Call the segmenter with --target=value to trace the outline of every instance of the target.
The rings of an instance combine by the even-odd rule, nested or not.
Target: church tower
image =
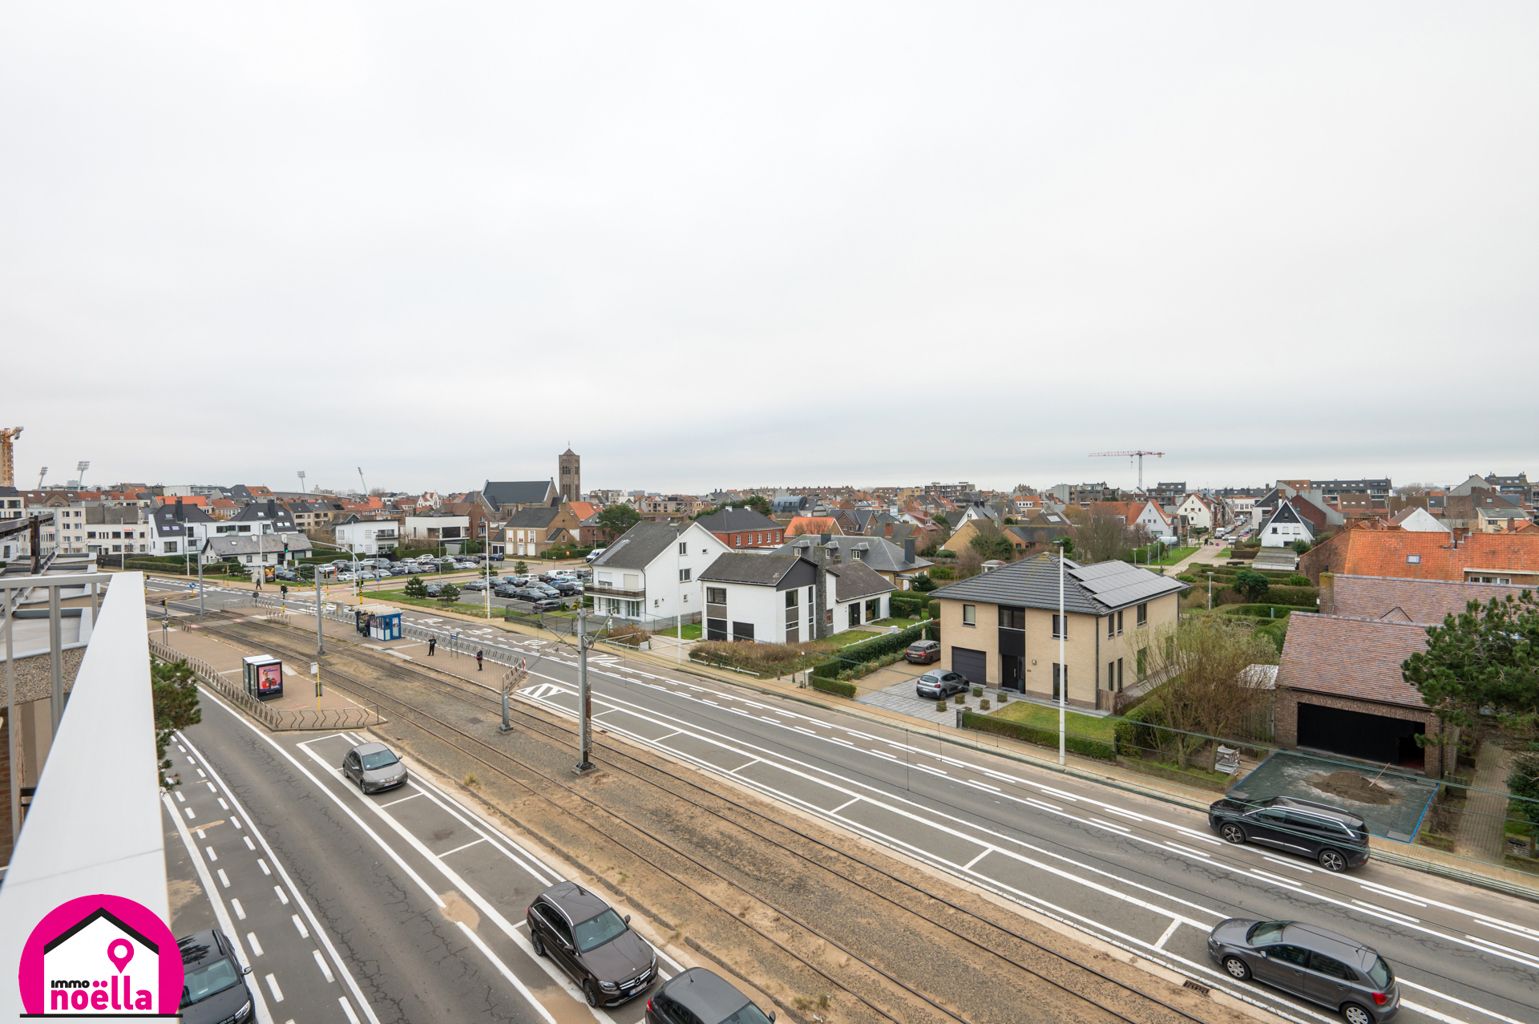
[[[562,502],[581,501],[580,466],[580,457],[570,447],[559,456],[559,465],[558,486]]]

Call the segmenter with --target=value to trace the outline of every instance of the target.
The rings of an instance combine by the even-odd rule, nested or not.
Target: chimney
[[[916,555],[915,548],[915,539],[912,537],[905,539],[903,547],[905,563],[912,564],[915,560]]]
[[[825,552],[823,545],[810,545],[811,559],[815,566],[814,605],[814,620],[812,634],[812,639],[823,639],[829,635],[829,627],[826,621],[828,604],[827,590],[828,586]],[[823,540],[827,540],[826,533]]]

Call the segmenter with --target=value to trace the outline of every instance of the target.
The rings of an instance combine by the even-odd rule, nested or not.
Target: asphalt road
[[[1306,920],[1354,937],[1383,953],[1401,979],[1404,1007],[1398,1020],[1512,1024],[1539,1021],[1539,906],[1380,862],[1343,876],[1253,846],[1229,847],[1208,832],[1205,816],[1090,782],[874,723],[861,716],[732,688],[606,653],[589,659],[597,728],[634,739],[827,819],[1206,984],[1248,999],[1292,1021],[1325,1021],[1337,1018],[1271,990],[1228,980],[1205,956],[1205,935],[1216,921],[1231,916]],[[528,657],[532,676],[518,696],[571,715],[575,706],[575,655],[570,646],[408,612],[408,620],[428,628],[455,629],[485,647],[494,660]],[[391,645],[404,660],[424,654],[417,645]],[[239,596],[211,594],[212,607]]]

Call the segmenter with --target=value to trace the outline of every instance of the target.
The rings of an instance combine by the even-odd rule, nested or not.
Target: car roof
[[[729,1015],[750,1001],[747,997],[719,975],[704,968],[695,967],[681,973],[666,983],[662,990],[668,997],[707,1020],[716,1020]]]
[[[178,938],[177,943],[182,956],[184,965],[197,965],[207,961],[228,958],[228,944],[216,930],[205,930]]]
[[[1262,802],[1257,806],[1272,806],[1306,811],[1329,817],[1360,828],[1366,827],[1363,818],[1342,809],[1326,804],[1306,799],[1286,796],[1278,796]]]
[[[584,921],[609,908],[607,902],[595,894],[570,881],[561,881],[550,887],[541,895],[554,904],[573,922]]]
[[[1359,967],[1367,966],[1378,954],[1352,939],[1334,932],[1313,925],[1297,922],[1287,922],[1282,933],[1282,941],[1289,944],[1298,945]]]
[[[357,745],[352,751],[361,755],[370,753],[383,752],[389,752],[389,748],[382,743],[374,742]]]

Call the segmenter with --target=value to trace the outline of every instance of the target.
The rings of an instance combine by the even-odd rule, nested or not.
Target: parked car
[[[548,598],[559,598],[561,595],[559,591],[550,585],[540,582],[531,581],[526,587],[526,589],[539,593]]]
[[[776,1016],[773,1011],[766,1013],[732,985],[712,971],[698,967],[687,970],[668,980],[646,1003],[645,1024],[772,1024]]]
[[[232,943],[220,930],[208,930],[178,938],[177,943],[183,961],[184,973],[180,1015],[184,1024],[220,1024],[231,1021],[241,1024],[252,1019],[253,1001],[244,979],[252,969],[239,963]]]
[[[954,693],[965,693],[970,685],[967,679],[955,671],[943,670],[932,670],[918,677],[916,681],[916,692],[919,697],[934,699],[942,699]]]
[[[528,602],[534,612],[540,612],[560,609],[563,606],[561,600],[550,598],[541,598]]]
[[[518,587],[526,586],[529,582],[529,577],[524,575],[507,575],[502,578],[504,582],[511,586]]]
[[[462,584],[459,589],[463,592],[479,592],[487,589],[487,585],[483,580],[477,579],[473,579]]]
[[[351,571],[341,571],[336,573],[336,580],[339,582],[354,582],[358,577]]]
[[[549,956],[579,984],[590,1007],[610,1006],[622,1003],[648,990],[656,976],[656,953],[648,942],[629,927],[630,915],[620,916],[602,898],[569,881],[561,881],[543,891],[526,910],[531,945],[538,956]]]
[[[519,599],[521,588],[514,587],[506,584],[498,584],[493,586],[493,593],[499,597],[511,599]]]
[[[1378,953],[1349,938],[1321,928],[1297,922],[1230,918],[1219,922],[1209,934],[1208,955],[1236,980],[1254,979],[1340,1013],[1349,1024],[1378,1024],[1397,1015],[1401,996],[1394,973]]]
[[[904,656],[905,661],[914,664],[927,664],[940,661],[941,649],[939,641],[929,640],[920,640],[911,644],[905,649]]]
[[[374,793],[398,787],[407,781],[407,769],[394,752],[381,743],[366,743],[354,747],[344,756],[341,767],[344,776],[354,781],[363,793]]]
[[[582,585],[574,580],[559,578],[549,585],[553,589],[561,596],[571,596],[581,594],[583,590]]]
[[[442,592],[444,584],[434,582],[425,585],[425,595],[428,597],[439,597]]]
[[[1281,796],[1255,802],[1246,801],[1236,795],[1215,801],[1209,809],[1210,828],[1226,841],[1235,844],[1255,842],[1309,857],[1329,871],[1341,871],[1362,865],[1369,859],[1369,842],[1365,823],[1362,818],[1329,805],[1303,799]]]

